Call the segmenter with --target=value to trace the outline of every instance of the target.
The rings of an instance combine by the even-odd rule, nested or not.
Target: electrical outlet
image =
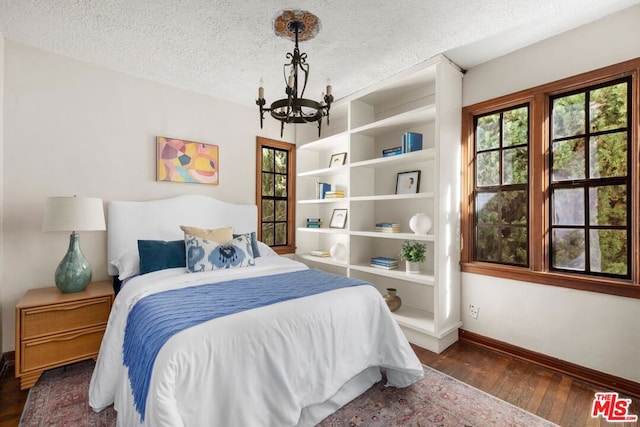
[[[475,319],[479,318],[478,317],[479,309],[478,305],[470,304],[468,308],[468,312],[469,316]]]

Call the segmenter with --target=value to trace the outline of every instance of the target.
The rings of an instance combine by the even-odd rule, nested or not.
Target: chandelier
[[[281,136],[282,138],[285,123],[318,123],[318,137],[321,132],[322,118],[327,116],[327,126],[329,122],[329,111],[333,98],[331,85],[327,84],[326,93],[322,95],[323,101],[318,102],[304,97],[304,93],[307,85],[309,73],[309,65],[307,61],[307,54],[299,51],[298,43],[315,37],[320,28],[320,20],[310,12],[298,10],[283,10],[278,13],[274,20],[274,28],[276,35],[288,38],[296,43],[292,54],[287,52],[286,57],[290,62],[284,64],[283,71],[286,97],[272,102],[269,108],[265,108],[264,88],[260,85],[256,102],[260,109],[260,126],[263,127],[264,117],[265,112],[269,112],[271,116],[281,122]]]

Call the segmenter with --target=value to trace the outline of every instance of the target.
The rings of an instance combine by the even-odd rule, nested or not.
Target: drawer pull
[[[108,301],[88,301],[90,302],[76,303],[71,305],[59,306],[50,306],[45,308],[34,310],[29,310],[28,314],[33,314],[43,312],[60,311],[64,311],[75,310],[77,309],[95,305],[100,304],[108,303]]]
[[[66,335],[62,337],[51,337],[46,339],[46,342],[59,342],[70,341],[78,338],[82,336],[98,332],[102,332],[102,330],[97,331],[93,330],[94,331],[85,331],[73,334],[74,335]],[[36,345],[42,345],[42,342],[36,342],[32,343],[28,342],[29,343],[24,343],[25,347],[28,347]]]

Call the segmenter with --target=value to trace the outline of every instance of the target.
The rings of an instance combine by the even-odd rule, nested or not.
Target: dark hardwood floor
[[[640,423],[624,423],[610,424],[600,418],[595,419],[590,416],[594,393],[614,390],[602,390],[595,386],[559,373],[522,361],[465,341],[459,341],[439,355],[415,346],[414,348],[419,358],[423,363],[497,397],[562,426],[569,427],[589,427],[613,425],[624,427],[638,427]],[[11,369],[0,382],[0,427],[12,427],[18,425],[28,391],[21,391]],[[640,402],[634,399],[629,412],[640,416]]]

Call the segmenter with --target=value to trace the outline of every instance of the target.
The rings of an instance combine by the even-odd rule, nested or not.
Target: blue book
[[[325,194],[331,189],[331,185],[327,183],[317,182],[318,188],[318,197],[319,199],[323,199],[325,198]]]
[[[371,260],[371,262],[376,262],[395,263],[393,262],[397,263],[398,261],[397,259],[386,257],[372,257]]]
[[[390,266],[396,266],[399,264],[396,262],[388,262],[390,263],[375,261],[376,260],[371,260],[370,263],[372,265]]]
[[[422,150],[422,134],[413,132],[405,132],[402,137],[402,152],[405,153]]]

